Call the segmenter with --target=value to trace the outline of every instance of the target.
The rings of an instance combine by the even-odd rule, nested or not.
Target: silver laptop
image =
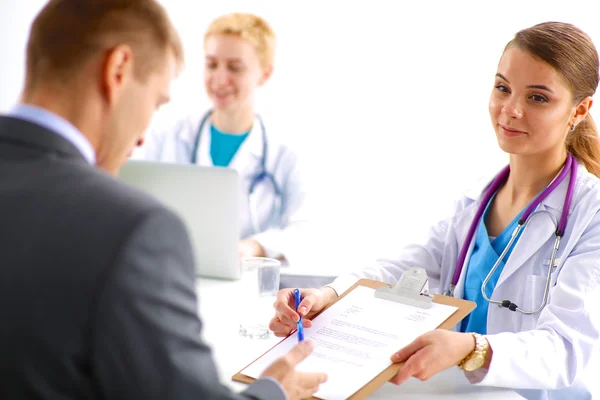
[[[239,174],[233,169],[181,164],[173,164],[136,160],[130,160],[122,168],[119,175],[121,180],[150,194],[174,211],[183,219],[190,234],[195,255],[197,275],[214,278],[239,279],[238,243],[240,235],[239,208]]]

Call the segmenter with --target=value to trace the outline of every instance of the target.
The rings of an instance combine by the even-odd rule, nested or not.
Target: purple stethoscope
[[[568,213],[574,192],[574,186],[577,174],[577,163],[574,157],[568,153],[566,162],[558,177],[526,208],[513,233],[509,242],[483,282],[481,288],[481,292],[485,300],[491,303],[507,308],[512,311],[518,311],[527,315],[537,314],[544,308],[547,302],[550,285],[552,269],[557,251],[566,226]],[[556,238],[548,271],[543,299],[541,305],[533,311],[525,311],[509,300],[497,301],[490,299],[485,292],[485,288],[492,275],[498,267],[520,232],[534,213],[536,207],[563,181],[570,171],[570,179],[560,220],[555,231]],[[511,170],[508,165],[497,175],[488,187],[484,190],[482,200],[469,229],[466,239],[460,252],[450,288],[443,294],[453,296],[455,287],[460,277],[469,247],[474,237],[477,227],[487,205],[493,195],[506,181]]]

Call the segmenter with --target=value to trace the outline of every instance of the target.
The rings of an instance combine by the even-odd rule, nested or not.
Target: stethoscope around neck
[[[281,212],[282,208],[282,193],[273,175],[266,170],[266,163],[268,152],[268,145],[266,131],[264,124],[261,117],[257,115],[256,118],[258,119],[261,129],[263,145],[259,172],[251,177],[248,193],[248,200],[250,220],[255,234],[262,232],[258,218],[258,204],[259,200],[256,194],[255,189],[260,182],[267,181],[271,182],[275,196],[271,212]],[[212,114],[212,110],[208,110],[203,117],[196,135],[192,149],[191,156],[191,163],[196,164],[198,160],[198,153],[200,142],[200,137],[209,118]]]
[[[556,254],[559,248],[561,238],[564,234],[569,210],[574,193],[574,186],[577,174],[577,163],[572,155],[568,153],[566,162],[558,177],[527,207],[518,222],[517,226],[513,232],[510,240],[484,280],[481,286],[481,292],[484,299],[488,302],[511,310],[520,312],[526,315],[538,314],[547,304],[552,272],[555,262]],[[560,220],[557,225],[553,214],[550,214],[556,227],[555,234],[555,242],[546,279],[544,294],[540,306],[533,310],[527,311],[519,307],[510,300],[495,301],[490,298],[485,290],[487,284],[513,244],[518,237],[520,232],[534,215],[538,213],[550,213],[544,210],[533,212],[537,207],[565,178],[570,171],[570,178]],[[452,296],[461,274],[469,248],[486,207],[491,198],[506,181],[510,172],[510,167],[508,166],[502,170],[485,190],[475,216],[471,224],[465,241],[460,251],[450,288],[444,294]]]

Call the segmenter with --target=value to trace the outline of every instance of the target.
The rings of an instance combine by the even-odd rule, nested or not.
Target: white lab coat
[[[282,193],[281,201],[277,201],[273,186],[268,179],[262,180],[255,188],[251,200],[248,194],[252,178],[261,171],[260,165],[263,153],[263,139],[260,122],[256,118],[250,133],[231,161],[229,167],[237,170],[240,175],[240,213],[241,239],[253,237],[264,247],[270,257],[285,255],[287,259],[293,258],[294,246],[304,242],[307,219],[305,206],[306,190],[297,157],[291,150],[271,137],[266,126],[267,146],[266,170],[273,175]],[[194,145],[204,112],[178,121],[171,129],[149,129],[144,146],[133,158],[176,163],[191,163]],[[213,166],[210,154],[210,120],[203,125],[196,157],[197,165]],[[250,202],[255,203],[256,214],[260,232],[255,233],[250,215]]]
[[[487,324],[488,340],[494,352],[489,371],[481,370],[466,374],[472,383],[518,389],[519,393],[529,399],[600,399],[600,180],[588,172],[580,163],[566,229],[556,257],[548,303],[539,315],[526,315],[493,305],[489,306]],[[425,243],[406,247],[396,260],[379,260],[376,265],[351,274],[339,277],[331,286],[340,294],[359,278],[368,278],[396,284],[403,271],[411,267],[423,267],[427,270],[432,291],[441,293],[450,285],[460,250],[481,199],[482,187],[468,193],[458,204],[453,216],[433,227]],[[555,241],[555,226],[547,212],[531,218],[501,273],[492,296],[493,300],[509,299],[526,310],[534,310],[541,303],[552,251]],[[539,206],[537,210],[547,210],[559,221],[569,180],[565,179]],[[455,291],[455,297],[463,298],[466,267],[474,242],[471,247]]]

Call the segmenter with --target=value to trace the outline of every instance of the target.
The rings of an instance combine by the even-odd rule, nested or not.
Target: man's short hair
[[[183,61],[183,50],[180,38],[164,8],[154,0],[50,0],[37,16],[32,25],[27,46],[26,81],[26,89],[30,89],[45,81],[56,81],[66,83],[84,65],[92,58],[121,44],[130,45],[134,54],[134,72],[137,78],[144,80],[164,65],[166,54],[171,51],[181,68]]]

